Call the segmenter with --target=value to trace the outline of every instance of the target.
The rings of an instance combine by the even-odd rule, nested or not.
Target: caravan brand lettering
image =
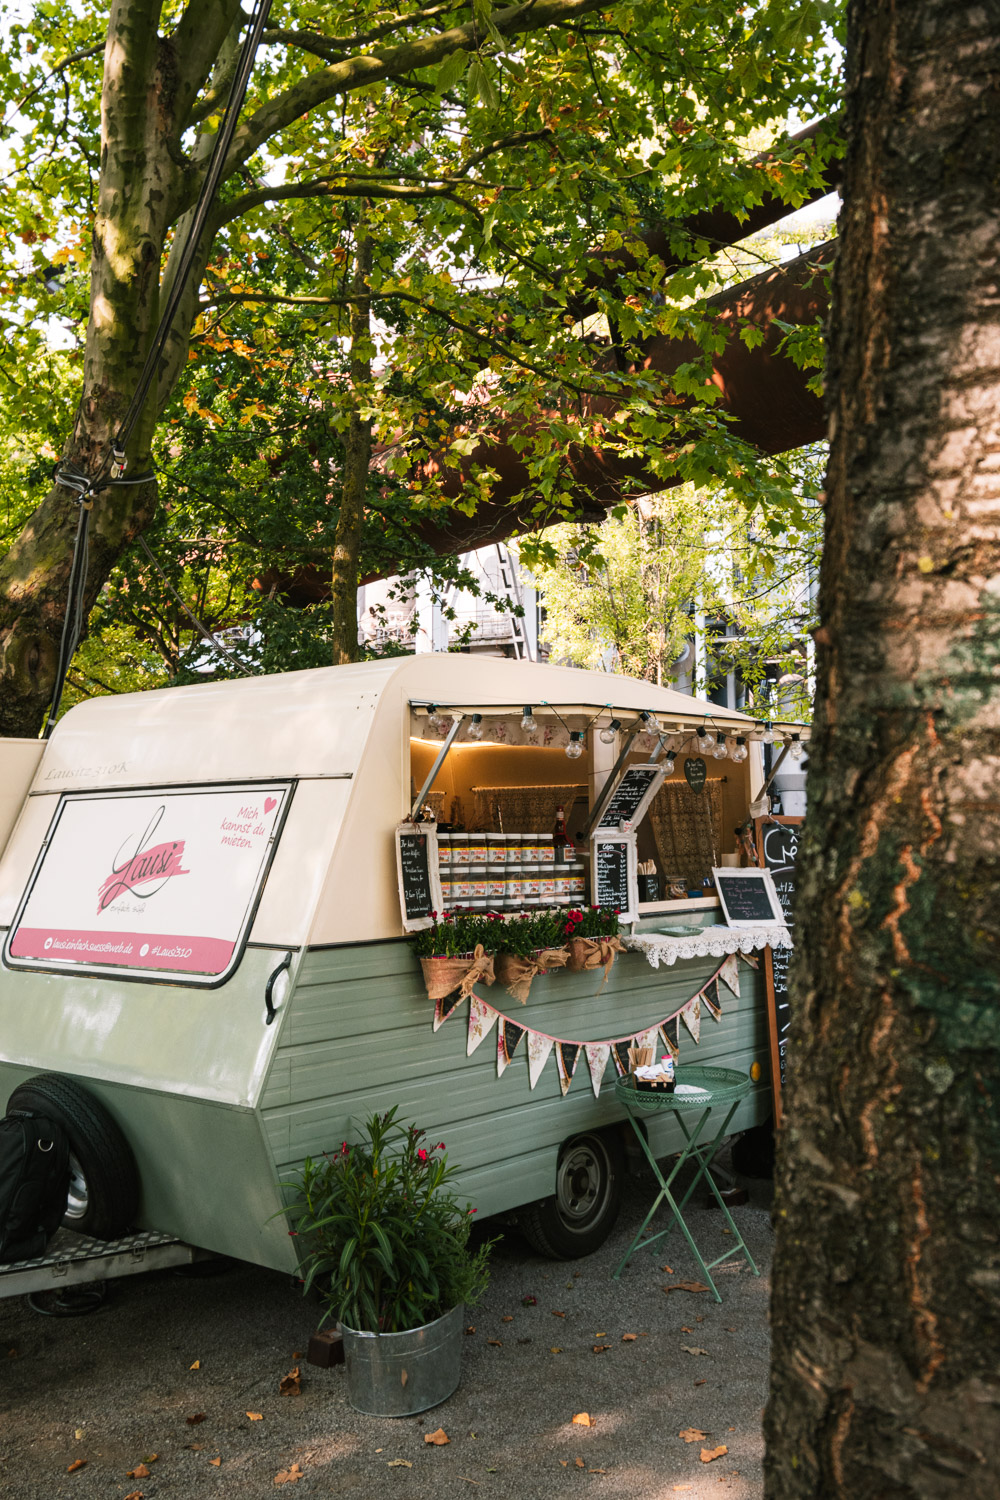
[[[186,875],[189,871],[181,867],[185,846],[184,841],[168,841],[151,847],[149,843],[165,813],[165,806],[160,806],[141,835],[127,839],[117,852],[111,873],[104,881],[99,890],[98,915],[124,893],[133,893],[143,900],[157,893],[171,876]]]

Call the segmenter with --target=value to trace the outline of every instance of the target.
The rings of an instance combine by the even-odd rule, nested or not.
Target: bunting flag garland
[[[595,1098],[599,1097],[602,1080],[611,1051],[610,1044],[598,1043],[594,1044],[585,1044],[584,1048],[590,1072],[592,1085]]]
[[[738,962],[738,956],[734,954],[729,954],[723,963],[719,972],[718,976],[728,987],[736,997],[740,997],[740,986]]]
[[[594,1096],[599,1097],[609,1057],[618,1078],[628,1076],[630,1046],[649,1047],[656,1051],[660,1042],[676,1060],[679,1054],[679,1023],[682,1019],[694,1042],[699,1043],[702,1002],[716,1021],[720,1021],[722,1010],[719,983],[721,978],[735,994],[739,994],[738,979],[730,970],[739,957],[751,963],[750,955],[730,955],[720,969],[686,1003],[656,1025],[633,1034],[598,1042],[580,1042],[561,1039],[516,1023],[473,993],[468,996],[470,1004],[466,1055],[470,1057],[497,1025],[497,1075],[502,1078],[525,1036],[530,1089],[534,1089],[553,1050],[556,1055],[561,1094],[566,1096],[582,1053],[586,1055]],[[436,1032],[462,1002],[461,995],[436,1001],[433,1026]]]
[[[658,1030],[664,1044],[676,1062],[679,1054],[678,1016],[673,1016],[661,1024]]]
[[[541,1033],[529,1030],[528,1039],[529,1086],[533,1091],[554,1045],[554,1039]]]
[[[571,1083],[582,1048],[580,1044],[570,1042],[556,1041],[555,1045],[561,1092],[564,1098]]]
[[[499,1019],[498,1032],[497,1063],[498,1077],[501,1077],[512,1059],[527,1029],[500,1015]]]
[[[470,1009],[467,1054],[470,1058],[476,1049],[489,1033],[493,1026],[497,1022],[499,1013],[474,994],[470,998]]]
[[[435,1033],[443,1023],[447,1020],[462,1001],[463,998],[457,988],[452,994],[435,1002],[435,1011],[433,1029]]]
[[[697,1044],[700,1040],[701,995],[698,995],[688,1002],[680,1014],[693,1040]]]

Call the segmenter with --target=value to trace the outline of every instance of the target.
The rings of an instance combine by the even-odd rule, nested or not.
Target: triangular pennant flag
[[[730,954],[725,960],[717,976],[725,983],[735,996],[740,997],[739,960],[737,954]]]
[[[740,955],[745,963],[753,969],[758,970],[759,968],[759,959],[757,955],[744,953]]]
[[[694,997],[683,1009],[680,1014],[695,1043],[699,1043],[700,1037],[701,995]]]
[[[529,1083],[532,1090],[535,1086],[554,1045],[553,1039],[542,1034],[528,1030],[528,1049]]]
[[[579,1044],[567,1042],[556,1042],[556,1052],[559,1071],[561,1092],[564,1097],[568,1090],[582,1049]]]
[[[635,1035],[633,1039],[633,1045],[639,1048],[649,1047],[656,1050],[659,1027],[653,1027]]]
[[[721,1021],[722,1009],[718,980],[714,980],[705,990],[702,997],[706,1006],[716,1022]]]
[[[497,1066],[498,1077],[502,1076],[513,1057],[526,1030],[502,1015],[499,1020],[498,1033]]]
[[[585,1050],[590,1071],[592,1085],[595,1098],[599,1096],[603,1077],[610,1053],[610,1044],[585,1044]]]
[[[471,1056],[490,1031],[498,1018],[498,1012],[474,994],[470,996],[470,1012],[467,1051],[467,1056]]]
[[[672,1056],[676,1060],[679,1054],[678,1021],[678,1016],[673,1016],[661,1024],[658,1030],[664,1044]]]
[[[433,1028],[435,1032],[450,1016],[462,1001],[463,997],[456,991],[452,995],[436,1001]]]
[[[611,1043],[611,1057],[618,1077],[628,1076],[629,1070],[628,1049],[630,1044],[628,1040]]]

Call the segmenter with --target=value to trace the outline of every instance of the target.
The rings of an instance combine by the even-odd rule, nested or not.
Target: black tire
[[[567,1140],[560,1149],[555,1194],[521,1209],[518,1214],[518,1224],[529,1243],[537,1252],[553,1259],[568,1260],[591,1254],[603,1244],[613,1228],[619,1214],[625,1174],[625,1156],[618,1133],[585,1133]]]
[[[63,1226],[98,1239],[112,1240],[124,1234],[135,1221],[139,1199],[139,1177],[133,1154],[121,1130],[98,1100],[79,1084],[58,1074],[41,1074],[16,1087],[8,1100],[7,1109],[31,1110],[59,1122],[69,1137],[71,1174],[69,1199]]]

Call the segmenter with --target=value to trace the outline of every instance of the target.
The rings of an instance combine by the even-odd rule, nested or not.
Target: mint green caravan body
[[[414,705],[440,704],[522,715],[524,704],[554,705],[569,723],[648,710],[664,724],[706,722],[738,734],[748,721],[673,692],[627,679],[501,660],[429,656],[91,701],[70,711],[48,743],[0,741],[0,929],[5,941],[0,983],[0,1106],[18,1085],[42,1073],[63,1075],[97,1098],[122,1132],[136,1158],[141,1188],[138,1223],[208,1250],[293,1272],[297,1257],[279,1212],[285,1182],[306,1156],[341,1147],[370,1113],[394,1105],[442,1141],[461,1170],[459,1188],[485,1217],[553,1196],[561,1148],[580,1135],[613,1135],[620,1121],[610,1062],[598,1098],[584,1057],[564,1098],[551,1057],[532,1090],[523,1049],[498,1077],[495,1032],[467,1056],[468,1003],[438,1029],[400,915],[393,831],[413,803]],[[603,987],[601,971],[540,977],[523,1007],[495,987],[478,993],[519,1023],[553,1037],[599,1041],[643,1030],[680,1008],[718,968],[718,958],[692,959],[657,969],[632,952],[620,957]],[[682,1036],[682,1058],[763,1071],[732,1128],[746,1128],[771,1112],[762,976],[742,966],[741,996],[726,995],[721,1021],[704,1018],[700,1046]],[[582,774],[600,785],[596,733]],[[677,1143],[660,1124],[653,1143],[664,1154]],[[666,920],[663,908],[640,916],[640,932]],[[186,916],[159,922],[168,901]],[[161,923],[144,943],[141,927]]]

